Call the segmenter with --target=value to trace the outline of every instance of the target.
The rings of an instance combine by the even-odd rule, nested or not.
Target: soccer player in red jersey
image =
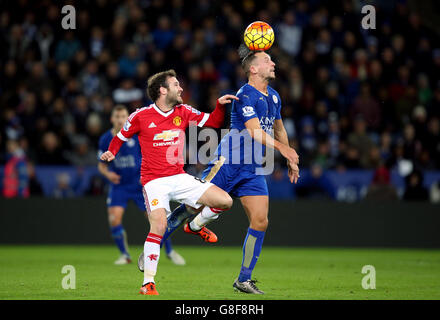
[[[167,216],[170,212],[169,201],[176,201],[198,209],[205,206],[226,210],[232,206],[232,198],[226,192],[209,182],[197,178],[186,173],[183,169],[183,151],[185,140],[185,129],[190,125],[204,126],[218,128],[223,124],[225,113],[225,104],[230,103],[232,99],[239,100],[235,95],[225,95],[219,98],[215,110],[211,113],[201,112],[183,103],[181,96],[183,91],[173,69],[153,75],[149,78],[147,92],[150,98],[154,103],[147,107],[138,109],[130,115],[123,128],[112,140],[107,151],[100,156],[102,161],[112,161],[123,143],[137,133],[142,153],[141,180],[150,227],[150,231],[144,245],[144,281],[139,293],[157,295],[154,278],[156,272],[160,254],[160,243],[167,226]],[[205,227],[197,233],[203,238],[208,238],[206,234],[212,233]]]

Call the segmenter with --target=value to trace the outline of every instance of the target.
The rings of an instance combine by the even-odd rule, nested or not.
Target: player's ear
[[[249,66],[249,70],[250,74],[254,74],[258,73],[258,68],[253,64],[252,64]]]
[[[166,95],[168,91],[168,89],[164,87],[161,86],[159,89],[160,94],[162,95]]]

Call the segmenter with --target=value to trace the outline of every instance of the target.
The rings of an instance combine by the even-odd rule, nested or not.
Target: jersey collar
[[[266,97],[269,97],[269,89],[266,90],[268,91],[267,94],[259,90],[253,86],[248,83],[247,84],[247,85],[254,89],[256,91],[260,93]]]
[[[163,112],[154,102],[153,107],[159,114],[160,114],[165,117],[167,117],[171,114],[173,113],[175,108],[172,108],[174,109],[167,111],[169,112]]]

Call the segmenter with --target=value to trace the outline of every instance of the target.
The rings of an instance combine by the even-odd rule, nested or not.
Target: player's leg
[[[218,219],[221,214],[226,210],[216,208],[212,208],[205,206],[199,214],[188,224],[191,230],[199,230],[201,229],[213,221]]]
[[[221,209],[229,209],[232,205],[232,199],[229,194],[210,182],[195,177],[188,174],[182,174],[177,176],[176,175],[175,188],[173,194],[174,200],[185,204],[197,210],[202,208],[204,206],[210,206],[217,207]],[[185,232],[200,236],[205,242],[217,242],[217,236],[211,231],[205,227],[192,229],[186,223],[184,227]]]
[[[155,277],[160,256],[160,244],[166,228],[166,210],[163,208],[158,208],[148,213],[148,217],[150,224],[150,230],[144,245],[144,277],[143,284],[140,290],[140,294],[152,295],[156,295],[158,294],[156,290],[154,277]]]
[[[150,225],[150,229],[144,245],[144,275],[143,284],[140,290],[140,293],[146,295],[157,295],[154,278],[156,274],[158,264],[160,256],[160,246],[162,237],[165,232],[167,224],[167,215],[170,211],[169,202],[170,200],[169,195],[172,191],[172,187],[166,179],[156,179],[147,183],[143,188],[143,194],[145,201],[146,212]]]
[[[185,259],[173,248],[172,243],[170,239],[167,239],[164,243],[165,248],[167,256],[174,264],[179,265],[185,265],[186,263]]]
[[[203,194],[199,199],[197,203],[205,206],[202,212],[207,212],[211,213],[214,209],[219,213],[228,210],[232,205],[233,201],[229,194],[215,185],[211,185]],[[200,212],[193,221],[184,225],[184,231],[187,233],[199,235],[205,242],[217,242],[217,236],[212,231],[205,227],[205,221],[201,216]]]
[[[221,210],[227,210],[232,207],[233,201],[230,195],[219,187],[215,185],[211,185],[202,195],[196,203],[213,208],[217,208]]]
[[[114,262],[114,263],[119,265],[130,263],[131,261],[130,255],[128,249],[127,235],[124,229],[122,224],[122,220],[125,208],[121,206],[112,206],[108,208],[108,215],[111,232],[112,237],[114,240],[121,254],[120,258]]]
[[[180,204],[168,217],[168,228],[165,234],[163,239],[165,240],[179,227],[185,223],[185,221],[193,215],[198,213],[202,211],[201,208],[197,209],[184,204]],[[227,176],[229,171],[226,165],[223,165],[223,161],[212,161],[204,171],[202,176],[202,180],[210,182],[224,190],[226,190],[226,186]],[[219,216],[215,213],[209,212],[207,208],[204,216],[208,218],[210,214],[217,216],[212,219],[214,220]],[[194,226],[195,230],[197,228]]]
[[[162,244],[160,245],[164,245],[164,244],[167,240],[174,232],[176,230],[182,225],[183,225],[186,220],[194,214],[196,213],[195,209],[188,206],[182,203],[177,207],[174,209],[172,213],[168,216],[167,221],[167,229],[163,237]]]
[[[231,190],[229,190],[227,181],[231,181],[230,176],[234,176],[234,169],[228,166],[227,164],[219,166],[215,163],[211,163],[205,170],[203,174],[203,177],[209,180],[222,191],[229,196],[227,192]],[[206,225],[215,220],[218,219],[219,215],[231,207],[222,208],[217,206],[213,206],[211,202],[211,205],[205,205],[201,211],[188,225],[185,229],[196,230],[202,230]],[[210,196],[207,192],[204,196]],[[201,199],[202,202],[204,199]]]
[[[171,240],[167,241],[161,243],[165,243],[165,248],[167,255],[167,256],[174,264],[179,265],[185,265],[185,261],[183,257],[177,252],[173,249],[172,245]],[[141,211],[146,212],[145,200],[143,196],[142,186],[139,186],[139,188],[136,188],[133,192],[132,200],[133,200]],[[142,259],[138,259],[138,267],[139,267],[142,272],[144,268],[144,263],[143,252],[142,255]]]
[[[118,186],[112,186],[109,191],[107,202],[108,219],[112,237],[121,253],[120,257],[115,262],[115,264],[126,264],[131,262],[128,248],[127,235],[123,227],[122,222],[123,216],[126,206],[128,200],[127,195],[125,188]]]
[[[243,255],[240,273],[238,278],[234,283],[234,287],[242,292],[260,294],[264,293],[255,286],[255,282],[251,278],[252,274],[261,252],[265,234],[268,224],[268,205],[269,203],[268,196],[264,195],[257,195],[255,196],[244,196],[240,197],[241,202],[250,224],[243,245]]]

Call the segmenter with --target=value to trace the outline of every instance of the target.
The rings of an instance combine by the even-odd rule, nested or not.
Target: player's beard
[[[269,71],[266,77],[264,78],[268,81],[273,80],[275,80],[276,76],[275,75],[275,70],[273,71]]]
[[[166,104],[171,107],[173,107],[179,104],[181,104],[183,103],[183,99],[176,93],[177,94],[168,95],[166,99]]]
[[[261,77],[263,80],[268,82],[275,79],[276,78],[275,75],[275,71],[268,71],[268,72],[262,75]]]

